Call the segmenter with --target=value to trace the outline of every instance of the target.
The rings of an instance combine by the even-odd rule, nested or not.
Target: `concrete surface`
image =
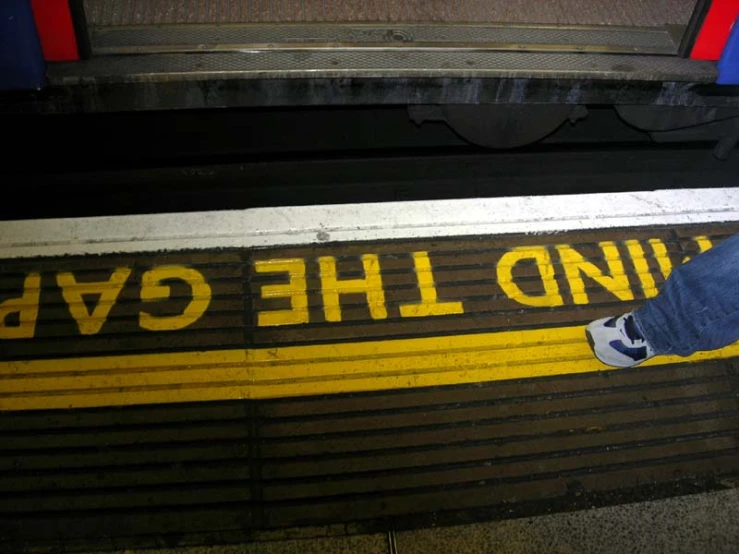
[[[522,519],[396,533],[397,554],[459,554],[474,553],[509,554],[640,554],[734,554],[739,551],[739,490],[731,489],[726,491],[685,496],[676,498]],[[116,554],[382,554],[390,552],[386,535],[373,535],[278,541],[241,545],[137,551],[120,551]]]
[[[471,553],[486,552],[498,554],[569,554],[573,553],[604,554],[646,553],[653,554],[733,554],[739,551],[739,490],[729,490],[723,492],[684,496],[670,499],[553,515],[481,524],[397,533],[397,550],[399,554]]]

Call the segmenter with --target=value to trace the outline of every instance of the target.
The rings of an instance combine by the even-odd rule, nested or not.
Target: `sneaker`
[[[590,323],[586,329],[587,339],[596,357],[606,365],[622,368],[633,367],[653,357],[655,353],[639,330],[634,320],[633,313],[630,312],[619,317],[603,318]]]

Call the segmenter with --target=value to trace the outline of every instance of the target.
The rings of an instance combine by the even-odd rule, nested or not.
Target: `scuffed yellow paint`
[[[385,303],[385,298],[378,255],[373,254],[365,254],[361,257],[365,278],[339,280],[337,276],[336,259],[332,256],[319,257],[320,274],[325,318],[328,322],[342,322],[342,312],[340,304],[340,296],[346,294],[362,294],[366,296],[371,318],[375,320],[387,319],[387,309]]]
[[[462,302],[457,301],[449,302],[439,302],[437,289],[434,281],[433,272],[428,252],[422,251],[413,253],[415,273],[421,298],[420,303],[406,304],[400,306],[400,313],[402,317],[424,317],[463,314],[464,310]]]
[[[73,273],[63,272],[57,274],[57,283],[71,315],[76,321],[80,334],[85,335],[94,335],[100,332],[111,310],[131,273],[130,269],[125,266],[114,269],[108,281],[94,282],[78,282]],[[89,310],[84,301],[83,295],[99,295],[92,310]]]
[[[629,301],[634,299],[634,295],[631,289],[628,276],[625,272],[623,262],[616,246],[612,241],[603,241],[598,244],[603,252],[603,256],[607,264],[609,274],[605,274],[597,265],[588,261],[576,250],[568,245],[558,245],[557,250],[560,256],[575,304],[584,305],[590,302],[582,276],[583,274],[597,282],[601,286],[613,294],[621,301]]]
[[[555,277],[555,270],[547,246],[515,247],[502,256],[497,265],[497,280],[504,293],[511,299],[521,304],[534,307],[559,307],[565,304]],[[544,290],[544,295],[531,295],[524,293],[513,277],[513,268],[523,260],[533,260],[536,264]]]
[[[583,326],[568,327],[409,339],[254,349],[117,356],[71,359],[0,362],[0,410],[54,409],[287,397],[453,385],[614,370],[598,363],[586,343]],[[689,358],[657,357],[644,365],[655,365],[725,358],[739,356],[739,343],[717,351],[700,353]]]
[[[184,329],[196,322],[204,315],[210,305],[212,293],[211,288],[201,273],[195,269],[181,266],[160,266],[146,272],[142,277],[140,297],[144,303],[167,301],[171,294],[170,286],[161,284],[168,280],[179,280],[189,284],[192,298],[181,314],[170,316],[156,316],[144,311],[139,313],[139,326],[143,329],[151,331],[170,331]]]
[[[281,259],[275,260],[256,261],[255,266],[255,271],[260,274],[269,273],[288,273],[289,283],[264,285],[261,288],[261,295],[262,299],[279,298],[288,298],[290,302],[290,309],[278,310],[259,311],[257,315],[257,325],[261,327],[304,324],[309,322],[306,270],[305,262],[301,259]]]
[[[39,273],[29,273],[24,280],[22,297],[8,299],[0,303],[0,339],[24,339],[33,338],[35,334],[35,329],[39,311],[41,277]],[[8,319],[11,314],[18,314],[18,325],[8,325]]]

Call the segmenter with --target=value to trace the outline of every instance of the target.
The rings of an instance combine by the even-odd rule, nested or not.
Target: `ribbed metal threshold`
[[[91,29],[93,52],[98,55],[152,53],[200,52],[286,49],[290,50],[341,49],[357,50],[374,49],[398,51],[426,49],[439,49],[443,51],[476,50],[509,51],[540,51],[676,55],[681,29],[655,28],[580,26],[435,24],[427,25],[309,24],[247,24],[243,25],[195,25],[95,27]]]
[[[557,0],[512,2],[508,0],[446,0],[440,1],[418,0],[351,0],[335,1],[260,0],[84,0],[88,21],[95,25],[149,25],[187,23],[266,23],[319,22],[328,23],[351,22],[389,22],[416,23],[439,22],[443,23],[464,22],[484,23],[497,22],[525,24],[586,25],[617,25],[653,27],[669,24],[687,25],[696,0],[612,0],[608,2],[589,0]]]
[[[358,78],[388,79],[409,78],[500,78],[539,79],[584,79],[588,80],[714,82],[717,75],[714,64],[668,56],[636,56],[621,54],[596,54],[523,52],[441,51],[416,50],[409,52],[390,50],[367,51],[356,50],[333,50],[299,51],[281,50],[193,54],[189,53],[131,56],[98,56],[86,62],[54,65],[49,72],[49,80],[55,85],[147,82],[170,82],[174,80],[315,79]]]

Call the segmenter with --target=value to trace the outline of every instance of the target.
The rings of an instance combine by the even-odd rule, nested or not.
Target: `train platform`
[[[655,295],[672,269],[739,230],[739,189],[714,189],[251,209],[236,211],[2,222],[0,229],[0,545],[3,551],[57,552],[248,543],[288,538],[350,537],[537,516],[733,489],[739,470],[738,345],[688,358],[657,358],[639,368],[613,371],[592,358],[583,328],[593,318],[621,313]]]

